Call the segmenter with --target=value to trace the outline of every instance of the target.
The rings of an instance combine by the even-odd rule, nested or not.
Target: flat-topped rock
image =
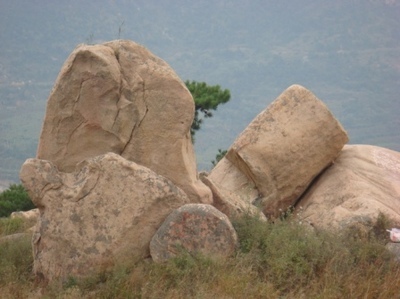
[[[259,207],[267,217],[277,217],[283,211],[294,205],[316,176],[334,161],[348,139],[347,133],[322,101],[317,98],[313,93],[299,85],[293,85],[284,91],[277,99],[255,118],[233,143],[224,158],[230,162],[223,160],[219,161],[223,166],[218,165],[211,172],[208,179],[226,194],[233,192],[239,195],[242,201],[250,203]],[[230,201],[227,195],[225,200]],[[229,167],[230,171],[226,171]]]

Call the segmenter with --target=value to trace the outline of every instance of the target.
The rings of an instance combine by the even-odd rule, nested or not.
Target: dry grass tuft
[[[24,239],[0,244],[0,292],[4,298],[172,298],[334,298],[397,298],[400,281],[400,266],[386,249],[384,244],[388,240],[385,229],[391,227],[389,222],[383,215],[378,219],[369,232],[360,235],[352,230],[336,233],[314,230],[301,224],[291,215],[283,219],[268,224],[250,216],[245,216],[233,222],[240,240],[240,247],[235,257],[222,260],[214,260],[203,256],[186,253],[165,263],[157,264],[147,260],[131,265],[116,265],[112,271],[100,273],[89,278],[80,280],[72,277],[61,287],[49,287],[40,293],[34,286],[31,274],[32,259],[29,239]]]

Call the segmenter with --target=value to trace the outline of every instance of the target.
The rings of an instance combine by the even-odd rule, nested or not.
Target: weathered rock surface
[[[229,161],[225,158],[222,158],[221,160],[212,171],[212,177],[204,175],[200,177],[204,184],[209,187],[213,194],[213,206],[226,215],[231,219],[244,214],[248,214],[257,216],[261,219],[266,220],[265,216],[260,209],[253,205],[252,202],[259,197],[258,191],[252,182]],[[218,178],[217,183],[212,180],[216,177]],[[224,178],[229,177],[229,180]]]
[[[380,147],[367,145],[346,145],[334,164],[327,169],[313,184],[298,204],[297,208],[302,218],[312,223],[316,227],[329,228],[343,228],[357,223],[372,224],[380,212],[384,214],[396,222],[400,224],[400,153]]]
[[[231,192],[239,194],[242,201],[251,203],[260,207],[265,215],[276,217],[280,212],[295,204],[298,199],[316,176],[336,158],[343,146],[348,140],[347,134],[325,105],[313,94],[302,86],[294,85],[286,90],[265,110],[258,115],[234,142],[225,156],[226,160],[219,162],[224,165],[214,168],[208,177],[222,192],[227,194]],[[225,202],[230,201],[227,195],[225,200]]]
[[[12,212],[10,216],[10,218],[18,218],[30,221],[35,221],[38,219],[39,215],[39,209],[36,209],[38,208],[27,211],[20,211]]]
[[[111,152],[118,154],[127,159],[149,168],[161,175],[166,177],[186,192],[193,202],[212,203],[211,191],[197,178],[196,162],[190,135],[190,129],[194,115],[194,100],[185,85],[165,62],[134,42],[123,40],[117,40],[99,45],[80,45],[71,54],[63,66],[48,100],[46,114],[38,147],[37,158],[51,161],[62,172],[73,172],[75,165],[84,159]]]
[[[175,209],[189,202],[187,195],[170,181],[147,168],[125,159],[113,152],[88,159],[78,164],[75,173],[61,173],[51,162],[37,159],[28,159],[21,168],[20,177],[32,200],[40,211],[40,217],[33,236],[34,258],[34,273],[46,281],[65,278],[69,275],[76,276],[84,276],[101,267],[109,266],[116,260],[120,262],[126,259],[133,260],[149,256],[149,242],[166,217]]]
[[[157,231],[150,243],[150,252],[152,257],[155,262],[162,262],[185,251],[192,253],[199,253],[213,257],[226,257],[234,253],[238,242],[236,233],[227,216],[222,213],[212,206],[204,204],[187,204],[172,212]]]

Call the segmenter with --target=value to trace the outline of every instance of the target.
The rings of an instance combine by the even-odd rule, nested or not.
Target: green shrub
[[[369,238],[359,238],[353,231],[329,232],[315,229],[307,225],[300,224],[294,215],[290,215],[282,220],[266,223],[250,216],[243,217],[233,222],[240,241],[240,251],[255,268],[258,274],[258,279],[263,279],[267,282],[271,283],[278,292],[292,298],[292,294],[300,294],[306,291],[308,295],[305,297],[312,297],[323,291],[324,295],[316,298],[334,298],[347,297],[355,298],[364,297],[379,298],[380,292],[395,292],[394,288],[385,289],[378,284],[385,284],[385,280],[394,280],[400,283],[400,273],[391,271],[400,271],[398,263],[394,261],[391,255],[384,246],[386,241],[380,236],[375,235],[377,231],[382,232],[382,216],[378,217],[376,224],[371,227]]]
[[[17,211],[25,211],[30,210],[35,208],[34,204],[33,204],[28,195],[28,194],[22,184],[11,184],[9,188],[1,193],[0,194],[0,217],[6,217],[10,216],[12,212]]]
[[[397,298],[400,281],[400,265],[385,248],[384,244],[388,240],[376,236],[387,224],[385,219],[379,216],[376,224],[372,227],[373,233],[360,238],[352,229],[337,233],[318,230],[302,224],[292,214],[273,223],[261,221],[257,218],[246,216],[236,219],[233,223],[239,238],[239,246],[236,256],[218,260],[208,258],[204,256],[185,253],[158,265],[150,260],[143,260],[135,264],[127,264],[117,265],[109,271],[100,273],[84,279],[70,277],[63,285],[48,289],[43,298],[271,298]],[[9,248],[6,252],[5,263],[0,270],[0,274],[11,273],[5,281],[15,280],[5,288],[5,294],[11,294],[16,286],[25,286],[18,277],[19,273],[24,280],[28,279],[29,261],[22,257],[30,256],[26,248],[23,254]],[[17,257],[22,255],[19,265]],[[36,291],[28,282],[32,292]]]

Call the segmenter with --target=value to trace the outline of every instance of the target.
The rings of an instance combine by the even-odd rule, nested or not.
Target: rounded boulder
[[[227,216],[219,211],[213,206],[205,204],[187,204],[175,210],[169,215],[153,237],[150,243],[150,254],[155,262],[162,262],[178,255],[179,253],[188,252],[192,254],[201,254],[213,257],[227,257],[234,253],[238,243],[237,234]]]

